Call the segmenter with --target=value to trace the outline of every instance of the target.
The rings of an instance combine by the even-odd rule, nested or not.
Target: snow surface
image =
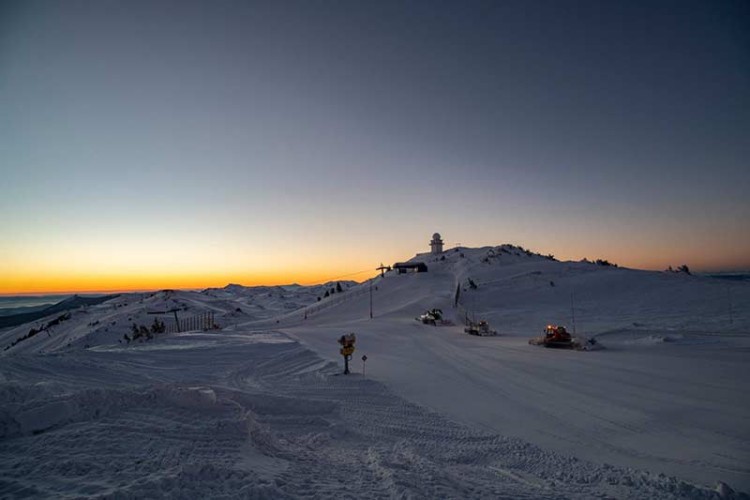
[[[750,285],[676,273],[658,273],[552,260],[507,246],[445,251],[444,256],[418,255],[429,267],[428,274],[388,274],[371,282],[374,319],[369,319],[370,284],[342,283],[348,290],[317,301],[332,285],[248,288],[235,285],[198,292],[173,291],[125,295],[99,305],[72,311],[71,318],[0,352],[0,497],[212,497],[296,498],[301,497],[412,498],[715,498],[744,497],[750,486],[750,404],[747,395],[750,306]],[[181,317],[212,310],[222,330],[159,335],[152,341],[126,343],[123,338],[132,323],[150,325],[152,312],[179,309]],[[571,301],[575,312],[576,333],[596,338],[605,349],[591,352],[551,350],[526,343],[548,323],[566,324],[572,331]],[[343,376],[336,338],[352,331],[358,335],[352,375]],[[476,337],[463,334],[463,316],[489,320],[498,337]],[[424,326],[413,318],[433,306],[443,309],[456,326]],[[53,317],[0,332],[0,347],[4,348]],[[459,309],[452,308],[457,286],[461,287]],[[362,354],[367,354],[366,377],[362,375]]]

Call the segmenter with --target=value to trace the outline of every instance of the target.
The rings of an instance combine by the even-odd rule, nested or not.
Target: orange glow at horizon
[[[384,239],[374,244],[358,248],[344,239],[311,245],[302,250],[289,244],[276,243],[261,247],[257,245],[211,245],[193,241],[178,245],[162,241],[144,248],[127,244],[120,240],[89,240],[84,248],[68,244],[58,244],[54,253],[41,246],[20,246],[0,248],[0,295],[138,291],[166,289],[198,289],[224,286],[232,282],[247,286],[298,284],[309,285],[338,280],[362,281],[377,274],[376,267],[381,261],[387,265],[410,258],[419,252],[427,252],[426,239],[417,237]],[[490,235],[487,241],[477,241],[460,234],[454,238],[467,247],[495,246],[504,243],[518,244],[545,255],[550,253],[560,260],[605,259],[622,267],[659,271],[684,264],[698,272],[749,269],[750,264],[743,246],[714,241],[712,247],[658,240],[650,235],[627,239],[587,238],[586,234],[569,231],[553,238],[541,238],[535,234],[509,240],[497,235]]]
[[[123,243],[121,238],[115,241],[103,240],[89,240],[84,248],[69,244],[60,244],[52,254],[41,246],[0,248],[0,295],[70,293],[172,289],[197,289],[223,286],[233,283],[249,286],[278,285],[296,283],[305,285],[323,283],[327,281],[351,279],[360,281],[375,275],[378,259],[373,255],[361,252],[350,252],[357,257],[339,256],[333,248],[310,248],[303,252],[297,251],[289,245],[279,245],[280,250],[273,252],[255,245],[231,245],[221,246],[192,241],[179,245],[162,242],[141,247]]]
[[[5,276],[0,286],[0,295],[21,295],[67,293],[128,292],[167,289],[198,289],[223,287],[230,283],[235,283],[247,286],[269,286],[291,284],[311,285],[332,281],[354,280],[360,282],[378,274],[377,270],[320,268],[310,269],[297,268],[284,271],[278,270],[206,273],[166,273],[162,274],[154,273],[133,274],[127,273],[96,274],[49,273],[39,274],[13,273]],[[676,266],[684,263],[676,261],[667,264],[658,259],[645,259],[641,261],[644,265],[635,265],[631,259],[625,260],[622,255],[609,255],[586,256],[590,259],[603,258],[624,267],[653,270],[663,270],[669,265]],[[561,252],[555,255],[561,260],[580,260],[580,258],[570,257]],[[690,267],[695,271],[705,270],[693,259]]]
[[[130,274],[126,273],[98,274],[78,274],[58,273],[41,275],[17,274],[5,277],[0,285],[0,295],[15,295],[38,294],[101,292],[120,292],[167,289],[186,289],[221,288],[232,282],[246,286],[269,286],[291,284],[311,285],[333,281],[342,281],[346,280],[363,281],[377,274],[377,270],[355,270],[349,273],[345,270],[315,268],[314,270],[293,269],[283,272],[276,270],[228,273],[162,274]]]

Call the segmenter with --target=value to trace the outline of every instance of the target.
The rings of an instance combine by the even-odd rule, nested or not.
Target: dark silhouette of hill
[[[120,294],[112,294],[98,297],[87,297],[75,295],[38,311],[17,314],[0,317],[0,328],[4,328],[16,326],[42,318],[50,315],[75,309],[85,306],[90,306],[99,304],[118,296]]]

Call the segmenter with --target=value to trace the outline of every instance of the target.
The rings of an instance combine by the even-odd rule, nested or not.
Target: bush
[[[595,264],[602,266],[609,267],[618,267],[617,264],[611,263],[609,261],[602,259],[596,259]]]
[[[160,322],[156,317],[151,327],[151,332],[155,334],[160,333],[165,333],[166,331],[166,326],[164,322]]]
[[[139,332],[140,336],[145,337],[148,339],[154,338],[152,334],[148,328],[142,325],[139,328]]]

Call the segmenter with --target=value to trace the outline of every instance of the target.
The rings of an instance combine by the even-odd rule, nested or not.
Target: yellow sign
[[[342,347],[340,350],[340,354],[343,356],[348,356],[352,355],[355,349],[354,346],[348,346],[346,347]]]

